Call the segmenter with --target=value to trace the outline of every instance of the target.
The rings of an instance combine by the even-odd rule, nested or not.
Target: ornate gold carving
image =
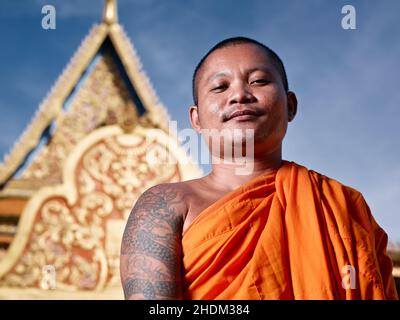
[[[3,158],[3,163],[0,163],[0,184],[7,180],[19,166],[25,158],[29,151],[37,145],[42,134],[45,129],[61,111],[63,102],[74,87],[89,63],[97,51],[107,35],[107,27],[104,25],[98,25],[93,27],[80,46],[52,88],[47,96],[40,105],[33,119],[19,140],[15,144],[10,153]]]
[[[0,224],[0,235],[1,233],[14,234],[16,231],[16,226],[8,224]]]
[[[120,57],[130,80],[136,89],[139,97],[147,111],[144,122],[148,122],[150,127],[156,127],[168,132],[168,122],[170,118],[166,108],[161,103],[150,81],[142,67],[139,57],[132,43],[126,34],[122,26],[118,24],[110,25],[109,31],[109,35],[116,50]]]
[[[62,168],[65,159],[77,143],[92,131],[101,126],[114,124],[118,124],[127,131],[132,130],[137,121],[136,107],[133,103],[126,87],[119,75],[117,68],[110,54],[106,53],[97,63],[92,72],[85,81],[77,92],[67,111],[60,114],[56,123],[56,129],[50,142],[33,161],[18,180],[31,181],[36,181],[41,180],[44,185],[61,183]]]
[[[118,19],[117,12],[117,7],[116,0],[105,0],[105,4],[103,14],[103,22],[107,24],[111,24],[116,23]]]
[[[31,123],[0,166],[0,184],[4,183],[17,169],[30,151],[37,145],[44,130],[54,121],[56,129],[49,144],[38,155],[19,179],[10,180],[4,189],[0,191],[0,196],[22,196],[30,198],[22,214],[14,240],[6,253],[0,251],[0,298],[94,298],[91,294],[85,296],[85,291],[96,292],[96,298],[122,298],[122,292],[119,282],[119,248],[123,228],[132,205],[142,191],[155,184],[197,178],[202,174],[196,165],[192,164],[178,144],[174,133],[167,134],[169,116],[159,100],[142,68],[136,52],[121,26],[116,23],[116,10],[112,12],[114,1],[107,1],[104,23],[93,27],[43,102]],[[107,36],[109,37],[147,113],[137,119],[136,110],[109,54],[104,55],[78,89],[77,84]],[[74,88],[76,92],[67,110],[61,109]],[[178,163],[166,160],[169,152]],[[159,163],[149,163],[147,155],[152,159],[158,159]],[[56,280],[53,289],[53,270]]]
[[[119,285],[119,263],[118,252],[122,231],[131,208],[140,193],[154,184],[198,177],[199,173],[192,164],[180,165],[177,161],[187,160],[185,155],[175,140],[167,136],[163,131],[138,127],[128,135],[118,126],[107,126],[92,133],[75,148],[66,162],[64,170],[64,185],[41,189],[26,205],[16,237],[7,254],[0,263],[0,287],[22,287],[41,288],[43,269],[47,266],[54,266],[56,273],[56,288],[66,290],[100,290],[111,285]],[[148,163],[149,153],[158,159],[158,163]]]
[[[66,115],[62,111],[62,107],[66,99],[76,85],[82,74],[85,71],[107,36],[109,36],[124,66],[129,78],[142,101],[147,112],[139,121],[142,126],[157,127],[167,132],[168,128],[168,121],[169,117],[164,106],[160,103],[156,94],[140,63],[139,58],[132,44],[122,28],[119,24],[115,23],[108,24],[104,22],[99,25],[94,26],[77,51],[74,55],[66,68],[58,79],[56,83],[40,106],[31,123],[14,146],[9,154],[5,156],[3,163],[0,163],[0,184],[6,181],[15,171],[20,165],[27,155],[38,143],[43,132],[55,118],[58,125]],[[36,170],[36,175],[40,177],[47,176],[52,173],[46,167]],[[124,129],[128,132],[135,126],[127,121],[121,124]],[[59,155],[62,156],[63,150],[59,150]],[[128,112],[132,112],[132,109],[127,108]],[[112,0],[109,5],[112,7]],[[55,182],[59,182],[58,177]]]

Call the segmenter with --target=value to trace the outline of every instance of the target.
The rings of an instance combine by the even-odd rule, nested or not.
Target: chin
[[[258,131],[262,125],[262,124],[254,122],[255,121],[234,121],[236,122],[232,122],[225,126],[224,128],[232,130],[245,130],[251,130]]]

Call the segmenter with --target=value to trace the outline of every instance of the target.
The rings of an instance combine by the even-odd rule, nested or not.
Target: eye
[[[270,82],[271,81],[266,80],[268,79],[259,78],[261,79],[256,79],[250,82],[250,84],[266,84]]]
[[[219,85],[218,85],[212,88],[211,91],[214,92],[221,92],[228,88],[228,85],[226,84],[221,84]]]

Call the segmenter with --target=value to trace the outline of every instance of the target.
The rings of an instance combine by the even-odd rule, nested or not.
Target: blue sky
[[[191,103],[191,78],[194,67],[205,52],[217,42],[227,37],[239,35],[252,37],[268,45],[280,55],[286,66],[291,90],[296,92],[299,102],[298,116],[290,125],[284,144],[284,158],[295,161],[356,188],[363,193],[377,221],[387,232],[392,241],[400,242],[400,213],[398,202],[400,195],[400,127],[397,122],[400,118],[400,25],[399,21],[400,1],[394,0],[371,1],[363,0],[334,1],[322,0],[261,0],[257,1],[201,0],[181,1],[175,0],[119,0],[119,20],[134,44],[144,66],[163,104],[167,107],[172,119],[178,121],[178,130],[190,127],[186,110]],[[0,35],[2,42],[0,53],[0,158],[9,151],[32,117],[40,102],[45,96],[92,25],[101,19],[103,0],[2,0],[0,6]],[[54,4],[57,14],[57,30],[41,29],[41,7],[46,4]],[[343,30],[341,26],[341,9],[347,3],[356,8],[357,30]]]

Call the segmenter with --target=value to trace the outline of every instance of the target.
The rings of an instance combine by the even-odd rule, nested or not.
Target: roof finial
[[[112,24],[117,22],[118,21],[117,12],[117,0],[105,0],[105,4],[103,14],[103,22],[107,24]]]

